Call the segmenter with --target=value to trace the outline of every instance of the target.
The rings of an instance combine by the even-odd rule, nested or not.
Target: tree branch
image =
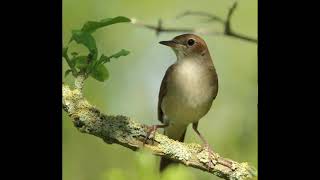
[[[187,11],[181,14],[176,17],[177,19],[180,18],[187,16],[200,16],[210,18],[206,21],[208,22],[212,21],[216,21],[220,23],[224,24],[225,21],[220,17],[216,15],[205,12],[199,11]]]
[[[146,24],[135,19],[132,19],[132,23],[145,28],[150,29],[155,31],[158,36],[161,33],[178,33],[176,32],[185,33],[196,33],[204,35],[223,35],[234,38],[250,42],[257,43],[259,41],[255,38],[244,35],[234,31],[231,27],[231,18],[237,6],[237,2],[236,0],[229,10],[227,16],[226,20],[216,15],[205,12],[199,11],[187,11],[177,16],[177,18],[181,18],[187,16],[201,16],[209,18],[207,22],[218,22],[223,26],[224,30],[223,32],[210,31],[210,30],[203,28],[166,28],[162,27],[162,21],[160,18],[158,21],[158,25],[152,25]]]
[[[163,32],[172,33],[182,32],[187,33],[192,33],[197,31],[195,29],[187,28],[163,28],[162,25],[162,20],[160,19],[159,18],[157,26],[146,24],[135,19],[131,19],[131,22],[136,25],[139,26],[149,29],[153,30],[157,33],[155,34],[158,35]]]
[[[156,155],[165,157],[185,165],[206,171],[219,177],[227,179],[237,180],[251,178],[256,176],[256,170],[248,165],[247,163],[239,163],[232,160],[221,157],[217,154],[215,155],[219,157],[214,163],[216,165],[212,168],[207,167],[206,164],[208,161],[208,152],[204,150],[199,144],[189,143],[183,143],[170,139],[162,134],[156,133],[154,139],[154,144],[148,142],[144,146],[143,143],[146,137],[147,126],[136,122],[130,118],[122,115],[115,115],[117,116],[103,114],[100,110],[90,104],[84,97],[82,93],[85,77],[80,75],[76,78],[75,85],[75,89],[71,89],[68,85],[62,84],[63,99],[62,100],[63,108],[71,118],[75,126],[80,132],[90,134],[99,137],[109,144],[115,143],[133,150],[137,150],[141,148],[146,148]]]

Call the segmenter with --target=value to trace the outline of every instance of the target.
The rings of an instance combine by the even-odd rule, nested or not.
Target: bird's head
[[[166,41],[161,41],[158,43],[168,46],[172,48],[176,54],[178,59],[197,57],[203,57],[209,54],[207,46],[204,40],[198,36],[193,34],[183,34],[173,38],[172,40]]]

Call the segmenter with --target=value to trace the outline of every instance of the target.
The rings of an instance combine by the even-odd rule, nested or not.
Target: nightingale
[[[149,131],[147,137],[151,137],[150,134],[154,133],[159,128],[164,128],[164,134],[170,138],[178,141],[183,142],[188,125],[192,124],[193,129],[203,142],[204,146],[202,147],[209,151],[208,155],[210,159],[214,156],[213,152],[208,143],[197,129],[199,121],[210,109],[213,101],[216,97],[218,92],[218,77],[210,54],[207,46],[204,40],[198,36],[193,34],[183,34],[173,38],[172,40],[159,42],[160,44],[168,46],[173,50],[177,58],[176,62],[168,68],[161,83],[158,102],[158,120],[163,123],[160,125],[153,125]],[[160,163],[160,171],[163,171],[169,164],[175,163],[170,160],[162,157]],[[212,166],[211,160],[207,165]]]

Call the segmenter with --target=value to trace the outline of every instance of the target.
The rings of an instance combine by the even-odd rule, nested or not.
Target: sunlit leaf
[[[120,16],[113,18],[107,18],[100,21],[89,21],[85,23],[81,30],[81,31],[91,33],[95,31],[100,28],[114,24],[118,23],[129,22],[130,22],[130,19],[126,17]]]
[[[122,49],[122,50],[118,52],[115,54],[114,54],[109,57],[110,59],[113,58],[119,58],[121,56],[127,56],[130,52],[124,49]]]
[[[72,52],[71,55],[73,56],[77,56],[79,54],[76,52]]]
[[[104,64],[102,63],[110,62],[110,58],[106,56],[103,54],[102,54],[99,60],[99,63],[101,63]]]
[[[88,57],[86,56],[77,56],[79,57],[75,57],[73,60],[74,63],[76,68],[81,69],[85,69],[88,65]]]
[[[62,57],[66,57],[67,56],[68,48],[69,47],[63,47],[62,52]]]
[[[101,82],[102,82],[108,79],[109,75],[109,73],[106,67],[102,64],[99,65],[93,69],[90,75],[95,79]]]
[[[73,30],[72,32],[72,36],[70,40],[70,41],[74,40],[75,41],[79,44],[82,44],[89,49],[90,52],[95,52],[95,53],[97,52],[96,43],[95,39],[93,37],[90,33],[77,30]]]

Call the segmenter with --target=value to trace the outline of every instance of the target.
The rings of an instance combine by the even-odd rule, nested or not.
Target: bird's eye
[[[194,45],[195,41],[193,39],[189,39],[187,42],[188,45],[190,46]]]

